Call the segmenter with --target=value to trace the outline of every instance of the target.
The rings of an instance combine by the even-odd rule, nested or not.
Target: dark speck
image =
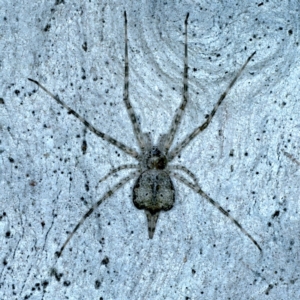
[[[96,280],[95,283],[95,289],[99,289],[101,284],[102,283],[98,280]]]
[[[109,259],[110,258],[106,257],[102,260],[101,264],[106,265],[109,263]]]
[[[63,284],[65,286],[70,286],[71,282],[70,284],[70,281],[64,281]]]
[[[44,29],[45,32],[49,31],[51,27],[51,25],[49,24],[47,24]]]
[[[86,53],[87,49],[87,42],[84,42],[82,46],[82,48]]]
[[[84,139],[82,143],[81,149],[84,155],[85,153],[86,155],[87,147],[87,143]]]
[[[272,218],[278,217],[280,215],[280,211],[278,210],[274,212],[272,216]]]

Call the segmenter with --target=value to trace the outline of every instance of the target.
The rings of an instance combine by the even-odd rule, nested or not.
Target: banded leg
[[[57,96],[56,96],[49,91],[42,85],[37,81],[30,78],[28,78],[28,80],[33,82],[41,88],[60,105],[67,109],[69,114],[72,114],[78,119],[93,133],[104,140],[115,146],[124,152],[137,159],[139,159],[139,154],[133,149],[118,141],[110,136],[106,134],[105,134],[97,129],[71,108]]]
[[[188,101],[188,56],[187,35],[187,29],[189,13],[187,13],[185,21],[185,37],[184,58],[184,63],[183,84],[183,98],[179,108],[176,111],[176,113],[172,122],[170,131],[167,136],[164,147],[164,148],[167,154],[171,146],[178,127],[180,125],[181,121],[186,105]]]
[[[139,174],[137,172],[133,172],[128,176],[124,178],[118,183],[112,187],[112,189],[105,193],[103,197],[94,204],[84,215],[78,223],[73,230],[68,236],[66,240],[60,250],[61,251],[56,252],[57,257],[60,257],[64,249],[76,232],[81,226],[88,217],[99,207],[102,202],[111,196],[119,189],[123,186],[130,180]]]
[[[249,62],[255,54],[257,52],[253,52],[248,58],[244,64],[236,75],[230,83],[226,90],[225,91],[220,97],[218,101],[215,105],[213,109],[207,118],[207,119],[202,125],[198,127],[189,135],[178,145],[175,148],[168,156],[168,160],[170,161],[182,151],[191,141],[193,139],[209,125],[211,121],[217,110],[226,96],[237,80]]]
[[[171,171],[175,170],[179,170],[184,172],[188,174],[193,180],[194,184],[197,184],[198,181],[194,173],[193,173],[188,169],[184,166],[180,165],[172,165],[169,167]],[[172,173],[173,175],[173,172]]]
[[[127,111],[131,120],[136,138],[137,138],[140,148],[144,153],[145,145],[142,133],[134,111],[129,99],[129,70],[128,49],[128,45],[127,24],[127,18],[126,11],[124,11],[125,32],[125,67],[124,86],[123,99],[126,106]]]
[[[292,155],[287,152],[283,150],[282,151],[284,154],[286,156],[293,162],[299,165],[300,165],[300,162],[293,157]]]
[[[238,221],[234,218],[223,208],[214,200],[211,198],[205,193],[202,190],[198,185],[193,184],[178,174],[174,173],[173,175],[180,181],[190,188],[203,197],[214,206],[224,215],[230,219],[243,233],[251,240],[258,249],[262,252],[262,250],[258,243],[242,226]]]
[[[138,167],[138,165],[134,164],[124,164],[126,165],[122,165],[109,171],[110,172],[101,179],[99,181],[96,187],[97,188],[100,183],[104,181],[110,176],[122,170],[127,169],[137,169]]]

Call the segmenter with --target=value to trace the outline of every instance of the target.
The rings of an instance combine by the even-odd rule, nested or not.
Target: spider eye
[[[152,150],[152,154],[151,152],[152,156],[161,156],[161,152],[157,147],[153,147]]]

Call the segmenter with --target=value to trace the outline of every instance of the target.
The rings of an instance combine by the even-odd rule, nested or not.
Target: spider
[[[174,138],[183,116],[184,111],[188,101],[188,57],[187,32],[189,13],[187,13],[185,20],[184,68],[183,77],[183,98],[181,103],[174,116],[168,133],[161,136],[157,144],[153,144],[149,133],[143,133],[132,106],[129,99],[129,72],[128,49],[127,24],[127,16],[125,10],[124,14],[125,36],[125,69],[123,99],[132,124],[135,136],[139,146],[139,152],[97,129],[71,108],[57,96],[52,93],[36,80],[27,78],[42,89],[59,104],[86,126],[90,131],[107,142],[113,145],[137,160],[138,164],[125,164],[113,169],[104,177],[98,182],[101,183],[110,176],[124,169],[132,169],[131,173],[122,179],[103,195],[83,216],[69,235],[60,249],[56,254],[59,258],[63,251],[73,236],[85,221],[100,205],[105,200],[111,196],[128,182],[133,179],[136,178],[133,188],[133,202],[136,208],[146,211],[145,212],[148,224],[148,235],[151,240],[153,237],[159,215],[161,211],[168,211],[173,207],[175,200],[175,191],[173,182],[171,176],[175,178],[195,192],[200,195],[227,217],[251,240],[260,251],[263,251],[257,242],[242,226],[239,222],[235,219],[222,207],[202,190],[198,183],[195,175],[183,165],[170,165],[174,158],[178,156],[181,152],[198,134],[207,128],[220,105],[245,68],[256,52],[252,53],[241,68],[217,102],[203,124],[195,129],[170,151]],[[178,173],[179,172],[185,173],[185,177]]]

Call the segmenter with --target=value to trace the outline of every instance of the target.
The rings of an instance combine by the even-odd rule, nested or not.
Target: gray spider
[[[157,145],[153,145],[150,135],[142,132],[134,111],[129,100],[129,72],[128,53],[127,20],[126,12],[124,12],[125,30],[125,65],[124,88],[123,99],[133,126],[134,133],[139,145],[140,151],[138,152],[97,129],[71,108],[57,96],[48,91],[45,87],[35,80],[28,78],[42,89],[58,103],[68,110],[68,113],[73,115],[85,125],[88,129],[99,137],[123,151],[137,160],[139,164],[125,164],[113,169],[103,178],[98,182],[101,183],[110,176],[124,169],[137,169],[121,180],[102,196],[84,215],[67,238],[57,255],[59,257],[75,233],[83,223],[99,206],[103,201],[111,196],[119,189],[132,179],[137,177],[133,189],[133,202],[136,207],[145,211],[148,223],[148,230],[149,238],[152,240],[160,211],[169,211],[174,206],[175,198],[174,186],[171,176],[172,176],[206,199],[237,226],[256,246],[261,252],[262,249],[253,237],[224,209],[215,201],[202,191],[198,183],[195,175],[185,167],[181,165],[170,165],[170,162],[201,132],[209,125],[218,108],[240,75],[256,52],[251,54],[215,105],[204,123],[183,139],[174,149],[170,151],[177,129],[181,121],[188,99],[188,58],[187,35],[187,29],[189,13],[186,15],[185,24],[184,69],[183,78],[183,99],[174,116],[169,132],[161,136]],[[185,178],[175,171],[184,172],[190,179]]]

